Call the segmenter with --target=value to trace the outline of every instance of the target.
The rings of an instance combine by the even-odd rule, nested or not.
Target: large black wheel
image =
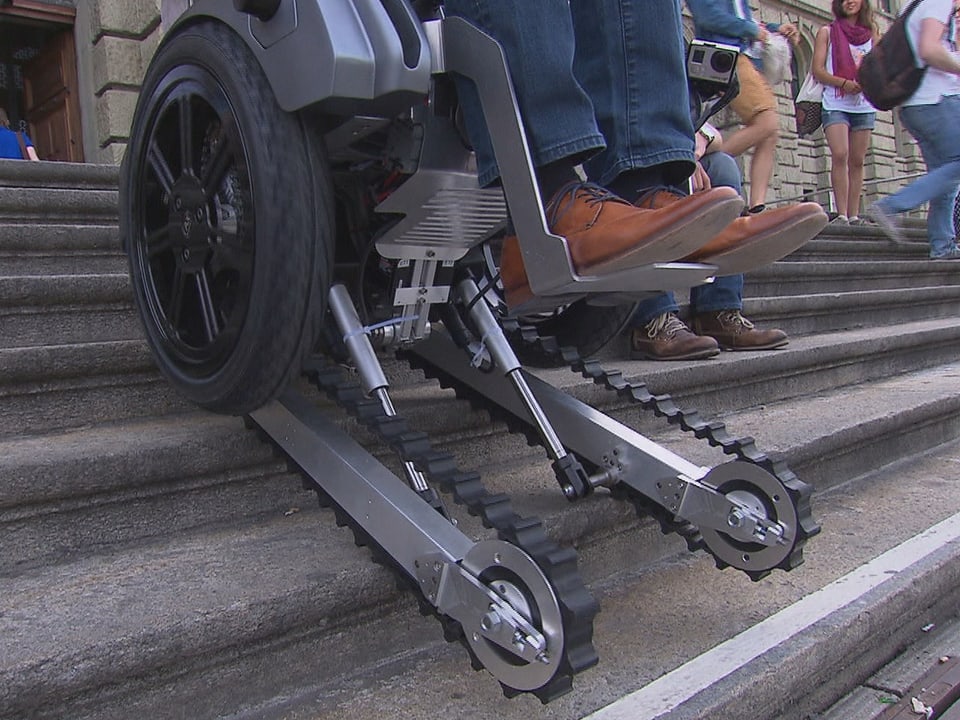
[[[224,25],[206,22],[179,29],[161,47],[146,74],[136,112],[121,181],[121,231],[128,254],[135,298],[149,345],[160,369],[177,390],[198,405],[217,412],[240,414],[256,409],[278,395],[299,370],[302,357],[311,349],[320,321],[332,263],[332,201],[329,175],[319,141],[298,116],[281,110],[257,62],[243,41]]]

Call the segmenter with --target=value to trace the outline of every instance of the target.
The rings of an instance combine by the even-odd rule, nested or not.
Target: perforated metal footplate
[[[507,221],[507,208],[502,191],[498,188],[483,189],[478,186],[475,174],[464,174],[445,171],[425,171],[421,170],[376,208],[379,213],[404,213],[405,217],[385,233],[377,242],[377,250],[385,257],[404,259],[424,257],[424,247],[433,252],[433,259],[450,261],[459,259],[472,247],[504,227]]]

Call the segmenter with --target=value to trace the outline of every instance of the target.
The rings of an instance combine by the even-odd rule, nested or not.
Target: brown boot
[[[630,358],[635,359],[668,360],[683,360],[708,358],[716,355],[720,352],[717,342],[709,337],[702,337],[694,334],[673,312],[660,315],[641,328],[634,328],[631,333],[631,345]]]
[[[780,329],[757,330],[753,323],[744,317],[739,310],[732,309],[696,314],[693,319],[693,328],[697,334],[714,338],[725,350],[759,350],[779,348],[789,343],[788,336]]]
[[[664,192],[657,193],[656,202],[647,207],[637,207],[596,185],[589,183],[570,183],[557,193],[546,206],[546,219],[551,232],[566,237],[574,271],[581,275],[601,274],[612,269],[674,261],[700,247],[736,217],[742,207],[742,200],[732,188],[722,187],[688,196]],[[514,306],[532,297],[516,237],[505,238],[500,268],[509,306]]]
[[[747,272],[772,263],[793,252],[817,235],[828,222],[827,215],[817,203],[806,202],[737,218],[708,243],[692,253],[684,257],[685,261],[718,265],[717,275],[723,276]]]

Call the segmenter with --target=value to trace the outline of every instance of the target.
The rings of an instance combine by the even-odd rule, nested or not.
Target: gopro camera
[[[729,86],[733,80],[740,51],[737,46],[694,39],[689,46],[687,56],[687,70],[690,81],[699,84],[705,84],[721,90]]]

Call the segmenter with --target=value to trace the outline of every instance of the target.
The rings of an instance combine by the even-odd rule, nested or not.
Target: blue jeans
[[[465,18],[499,41],[505,52],[535,167],[563,159],[582,162],[590,179],[606,185],[624,170],[654,167],[666,163],[680,163],[693,169],[693,134],[685,70],[685,55],[679,0],[445,0],[446,14]],[[476,93],[469,82],[458,85],[468,131],[477,154],[480,184],[488,185],[500,176]]]
[[[927,227],[931,258],[949,253],[955,245],[953,222],[953,208],[960,184],[960,138],[954,126],[960,116],[960,96],[946,96],[938,104],[901,107],[899,112],[903,124],[917,141],[929,173],[875,204],[887,213],[899,213],[915,209],[925,202],[929,202]]]
[[[731,309],[742,310],[742,293],[744,281],[742,274],[715,278],[713,283],[697,286],[690,289],[690,300],[692,311],[698,313]],[[722,152],[706,154],[701,162],[714,187],[728,186],[741,192],[742,178],[738,166],[732,157]],[[655,318],[665,313],[678,311],[679,307],[672,292],[666,292],[655,295],[640,302],[631,321],[631,327],[643,327]]]

